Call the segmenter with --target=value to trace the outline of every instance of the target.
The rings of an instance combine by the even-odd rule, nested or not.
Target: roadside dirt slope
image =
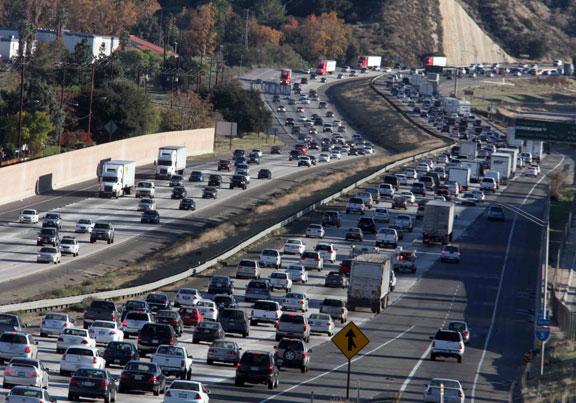
[[[461,66],[479,62],[485,63],[506,62],[514,61],[514,58],[509,55],[486,34],[470,16],[457,0],[438,0],[442,24],[442,45],[444,54],[447,56],[447,61],[449,65],[454,65]]]

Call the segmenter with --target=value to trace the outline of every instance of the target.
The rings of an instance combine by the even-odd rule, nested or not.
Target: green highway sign
[[[551,121],[527,119],[517,119],[515,121],[515,135],[516,139],[534,140],[553,142],[572,143],[576,143],[576,121],[572,122],[568,121]]]

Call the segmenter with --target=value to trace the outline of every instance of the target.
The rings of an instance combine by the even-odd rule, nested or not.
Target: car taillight
[[[127,373],[122,373],[121,375],[121,379],[125,379],[123,380],[129,379],[129,374]]]
[[[116,314],[114,311],[112,314],[112,320],[114,321],[116,318]]]
[[[320,260],[319,256],[318,258],[317,256],[316,261],[319,262]]]
[[[15,374],[15,370],[13,369],[9,369],[9,368],[5,370],[5,375],[10,375]]]
[[[126,328],[127,324],[127,321],[125,320],[123,320],[122,325],[123,328]]]
[[[165,397],[171,397],[171,392],[170,391],[166,391],[165,393]]]
[[[61,337],[58,337],[58,341],[57,339],[58,342],[62,342],[65,340]]]
[[[109,333],[109,335],[115,335],[116,333],[116,331],[115,330],[111,330]]]
[[[241,366],[239,361],[236,365],[236,367],[240,367]]]
[[[81,342],[81,344],[88,344],[89,343],[87,339],[83,339]]]
[[[306,324],[304,324],[304,330],[305,332],[308,328],[308,325]]]
[[[67,322],[65,323],[64,324],[64,328],[68,328],[70,324]]]
[[[24,352],[28,354],[29,353],[31,352],[31,348],[28,346],[26,346]]]
[[[433,341],[432,344],[432,348],[435,348],[436,346],[435,341]]]
[[[78,382],[76,378],[72,378],[70,381],[70,385],[77,385]]]
[[[464,331],[463,332],[463,336],[468,336],[469,332],[466,330]]]
[[[267,369],[269,372],[273,371],[273,366],[271,365],[270,364],[267,368]]]
[[[459,344],[459,349],[463,349],[463,344],[461,341]]]
[[[36,371],[28,371],[28,373],[27,373],[29,377],[36,377],[38,376],[38,372]]]
[[[150,376],[149,381],[150,382],[156,383],[157,381],[157,377],[155,375],[151,375],[153,376]]]
[[[95,364],[97,363],[97,357],[93,357],[92,359],[92,363]]]
[[[237,352],[233,351],[228,352],[232,355],[236,355],[236,353]]]
[[[307,352],[303,352],[302,354],[302,358],[304,359],[307,358],[308,354]]]
[[[172,336],[169,340],[169,344],[171,345],[175,343],[175,341],[173,337]]]
[[[108,385],[109,385],[107,380],[103,379],[100,384],[101,387],[108,387]]]
[[[198,393],[197,393],[194,399],[195,400],[202,400],[202,398],[200,394]]]

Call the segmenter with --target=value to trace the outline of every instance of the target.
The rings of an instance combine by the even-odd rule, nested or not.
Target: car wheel
[[[160,390],[158,389],[154,389],[153,391],[153,395],[155,396],[159,396],[160,392]]]
[[[42,333],[41,331],[40,336],[41,337],[47,337],[47,334],[46,333]]]
[[[72,394],[68,394],[68,400],[71,401],[76,401],[79,399],[75,396],[77,395]]]
[[[106,396],[104,396],[104,403],[110,403],[111,399],[110,401],[110,396],[108,395]]]
[[[430,356],[430,360],[433,361],[437,360],[436,359],[436,355],[432,353]]]
[[[213,360],[209,359],[207,359],[207,365],[213,365]]]
[[[275,381],[273,380],[269,380],[268,383],[268,389],[274,389],[275,385]]]
[[[235,381],[235,386],[240,386],[240,387],[244,386],[244,381],[240,379],[236,378]]]
[[[459,356],[458,359],[458,363],[462,363],[462,356]]]

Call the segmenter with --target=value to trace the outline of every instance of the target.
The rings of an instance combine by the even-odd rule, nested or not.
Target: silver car
[[[16,358],[11,360],[4,370],[4,374],[3,389],[10,389],[17,385],[34,386],[47,389],[49,381],[48,371],[42,362],[36,359],[28,359]]]
[[[32,339],[31,335],[21,332],[5,332],[0,337],[0,364],[2,364],[6,361],[15,358],[37,359],[37,347],[38,343]]]
[[[311,333],[325,333],[330,337],[334,334],[335,328],[335,324],[330,315],[322,313],[314,313],[309,315],[308,322],[311,329]]]
[[[217,340],[212,343],[208,350],[207,357],[207,364],[210,365],[216,362],[231,363],[235,365],[239,362],[240,358],[240,353],[241,349],[236,342],[232,341],[224,340]]]
[[[90,219],[79,219],[76,224],[75,227],[75,232],[80,233],[91,233],[93,229],[95,224],[94,220]]]
[[[64,313],[59,313],[49,312],[43,317],[40,328],[40,337],[46,337],[49,335],[60,335],[63,329],[72,327],[74,322],[70,318],[68,314]]]
[[[42,247],[37,254],[37,263],[52,263],[56,264],[61,262],[61,253],[59,249],[55,247]]]
[[[144,198],[139,201],[138,207],[138,211],[145,211],[156,210],[156,202],[152,199],[148,198]]]
[[[5,401],[21,403],[56,402],[56,399],[51,397],[47,390],[41,388],[29,386],[18,386],[12,389],[11,389]]]
[[[309,305],[309,299],[305,293],[299,293],[291,292],[286,294],[282,301],[282,311],[298,311],[307,312]]]
[[[152,319],[150,314],[145,312],[131,311],[126,314],[125,318],[122,323],[122,329],[124,333],[124,337],[127,338],[131,335],[137,336],[139,332],[146,323],[152,323]]]

